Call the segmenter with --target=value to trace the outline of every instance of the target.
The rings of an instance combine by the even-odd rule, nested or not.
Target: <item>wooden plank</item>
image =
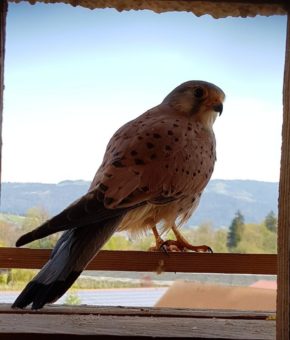
[[[73,338],[82,336],[98,338],[113,338],[117,337],[135,339],[167,339],[171,338],[192,339],[202,339],[206,338],[215,339],[260,339],[262,340],[273,339],[275,335],[275,321],[271,320],[246,320],[206,318],[159,317],[149,316],[126,316],[98,315],[84,315],[80,314],[68,315],[64,314],[58,315],[30,313],[32,314],[1,314],[0,331],[0,339],[42,339],[45,335],[47,340],[59,334],[64,340],[64,336],[74,335]]]
[[[256,5],[270,5],[276,5],[282,8],[280,9],[286,9],[288,4],[288,0],[204,0],[201,2],[211,4],[220,4],[218,3],[227,4],[243,4],[254,7]],[[18,2],[22,1],[27,2],[34,4],[38,2],[55,3],[69,3],[77,5],[81,5],[85,0],[9,0],[9,2]],[[119,7],[117,3],[113,6],[113,1],[109,0],[104,0],[100,1],[96,0],[91,0],[92,3],[95,3],[96,8],[106,5],[109,7]],[[139,0],[127,0],[127,5],[133,8],[138,4]],[[200,2],[200,0],[187,0],[181,1],[179,0],[180,3],[184,2],[191,3]],[[164,0],[155,0],[154,2],[158,4],[160,2],[171,2]],[[172,6],[174,7],[175,4],[173,2]],[[150,6],[154,7],[153,4]]]
[[[162,252],[124,251],[101,251],[88,265],[87,270],[135,271],[156,272],[184,272],[209,273],[257,274],[274,275],[277,270],[276,266],[277,256],[273,254],[230,254],[226,253],[206,254],[187,252],[189,253],[171,253],[167,254]],[[11,248],[0,248],[0,268],[25,268],[30,269],[41,268],[48,259],[50,254],[51,250],[45,249]]]
[[[0,304],[0,314],[28,314],[26,313],[35,314],[49,314],[54,315],[63,314],[74,315],[72,314],[85,315],[95,315],[128,316],[137,316],[141,317],[146,316],[162,317],[199,318],[239,319],[256,320],[263,320],[274,319],[276,314],[271,311],[252,311],[230,310],[224,310],[216,309],[212,310],[206,309],[160,308],[152,307],[122,307],[118,306],[114,307],[96,306],[91,306],[85,305],[79,306],[57,305],[49,305],[40,310],[35,311],[30,309],[11,309],[11,304]]]
[[[281,168],[280,174],[279,197],[279,210],[278,241],[278,282],[277,305],[277,339],[289,340],[290,325],[290,305],[289,293],[290,275],[290,222],[290,24],[289,13],[288,16],[285,64],[283,98],[283,116],[282,139]]]
[[[9,0],[12,2],[26,1],[32,4],[39,3],[65,3],[74,6],[80,6],[91,9],[102,8],[114,8],[119,11],[132,10],[151,10],[157,13],[172,11],[182,11],[191,12],[197,16],[210,15],[215,18],[236,17],[253,17],[257,15],[262,15],[266,16],[275,15],[285,15],[288,4],[288,0],[204,0],[203,1],[197,0],[157,0],[151,1],[129,0],[117,1],[119,0]]]
[[[250,6],[255,4],[259,4],[264,5],[262,4],[271,5],[281,5],[281,7],[285,7],[287,4],[287,0],[250,0],[252,1],[246,0],[205,0],[202,2],[207,3],[236,3],[247,4]],[[9,0],[9,2],[16,2],[25,1],[31,3],[41,2],[43,0]],[[45,3],[49,3],[66,2],[63,0],[44,0],[47,2]],[[134,6],[134,2],[138,2],[138,0],[128,0],[128,4],[132,4],[132,8]],[[198,2],[201,0],[185,0],[188,2]],[[161,1],[166,2],[166,0],[157,0],[153,1],[157,3]],[[77,3],[81,1],[79,0],[73,0]],[[95,0],[97,6],[99,5],[97,0]],[[108,2],[109,3],[111,2],[109,1],[105,1],[103,0],[104,3]]]
[[[0,31],[0,192],[1,190],[1,183],[2,161],[2,131],[3,111],[3,105],[4,83],[4,71],[5,49],[5,45],[6,27],[6,23],[7,11],[8,5],[6,0],[2,0],[0,4],[0,26],[1,24]]]

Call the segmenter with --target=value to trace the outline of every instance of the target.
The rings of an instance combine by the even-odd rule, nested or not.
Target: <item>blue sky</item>
[[[92,10],[66,5],[24,4],[9,4],[5,71],[3,175],[3,181],[56,182],[66,179],[91,179],[101,161],[105,147],[110,137],[119,126],[161,102],[168,92],[184,81],[195,79],[210,81],[221,87],[227,96],[223,114],[215,124],[218,158],[213,178],[236,179],[252,179],[278,181],[279,169],[282,115],[282,89],[285,43],[286,17],[280,16],[250,18],[246,19],[232,18],[216,20],[208,16],[198,18],[190,13],[179,12],[156,14],[150,11],[132,11],[120,13],[112,9]]]

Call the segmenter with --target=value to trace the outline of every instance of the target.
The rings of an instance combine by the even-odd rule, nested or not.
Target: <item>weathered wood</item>
[[[245,339],[274,339],[275,322],[267,320],[262,315],[258,321],[255,317],[237,315],[233,317],[227,312],[223,315],[216,315],[201,311],[189,316],[190,313],[182,316],[160,310],[155,314],[151,311],[147,311],[148,315],[144,315],[140,310],[137,316],[134,311],[121,313],[107,311],[102,313],[84,312],[79,308],[77,312],[64,313],[59,311],[35,313],[20,312],[14,313],[1,312],[0,331],[0,339],[51,339],[58,335],[65,339],[87,336],[96,338],[112,338],[117,337],[139,339],[153,338],[162,339],[170,337],[198,339],[202,338]],[[101,252],[90,264],[88,269],[116,270],[123,270],[200,272],[276,274],[276,255],[207,254],[171,254],[167,256],[161,253],[125,252]],[[290,134],[289,81],[289,59],[286,63],[284,90],[284,147],[282,151],[280,192],[279,233],[279,271],[278,316],[277,339],[289,339],[289,240],[290,214],[286,211],[290,209],[289,200],[290,188],[288,174],[290,168],[289,157]],[[49,251],[34,252],[30,258],[30,250],[21,249],[0,253],[0,267],[40,268],[49,256]],[[0,150],[2,145],[1,132],[2,127],[4,55],[5,24],[7,5],[5,0],[1,2],[0,67]],[[286,1],[266,0],[252,0],[251,4],[261,4],[278,5],[283,11],[286,7]],[[240,3],[249,4],[247,0],[216,0],[210,2],[223,3]],[[73,0],[69,3],[78,4],[77,0]],[[244,15],[242,10],[238,15]],[[289,57],[289,43],[287,51]],[[20,257],[28,255],[25,259]],[[62,2],[55,0],[50,2]]]
[[[284,8],[287,6],[287,0],[231,0],[203,0],[204,3],[222,3],[233,4],[237,3],[246,4],[250,7],[256,4],[263,5],[278,5]],[[77,4],[82,2],[82,0],[9,0],[9,2],[19,2],[23,1],[28,2],[32,4],[34,4],[38,2],[55,3],[64,2]],[[132,8],[136,5],[137,5],[139,1],[133,0],[127,0],[127,4],[131,6]],[[199,2],[202,0],[179,0],[181,3],[187,1],[185,2],[192,3]],[[103,0],[101,1],[105,4],[111,4],[112,6],[113,1],[111,0]],[[91,0],[97,5],[95,6],[100,6],[100,0]],[[156,3],[163,2],[169,2],[166,0],[155,0],[154,2]],[[171,0],[171,2],[175,2],[173,1]],[[116,6],[117,8],[117,3]],[[149,3],[148,6],[150,5]]]
[[[74,315],[72,314],[84,315],[88,315],[90,314],[95,315],[128,316],[137,316],[141,317],[146,316],[162,317],[199,318],[239,319],[256,320],[267,320],[275,318],[275,313],[271,311],[252,311],[230,310],[226,310],[216,309],[212,310],[206,309],[193,309],[146,307],[122,307],[118,306],[111,307],[82,305],[80,306],[56,305],[49,305],[40,310],[35,311],[30,309],[11,309],[11,304],[0,304],[0,314],[28,314],[26,313],[35,314],[49,314],[54,315],[61,314]]]
[[[62,313],[56,314],[47,313],[48,308],[41,312],[17,313],[1,313],[0,324],[0,339],[51,339],[58,335],[63,339],[69,339],[73,334],[73,339],[84,336],[89,337],[110,339],[114,338],[147,339],[167,339],[171,338],[190,339],[202,339],[206,338],[215,339],[274,339],[275,333],[275,321],[270,318],[255,319],[255,313],[247,318],[228,317],[224,313],[224,317],[217,311],[208,311],[210,315],[203,314],[199,315],[193,311],[160,309],[160,314],[156,314],[152,313],[152,308],[148,315],[142,313],[142,309],[132,311],[132,315],[120,314],[115,314],[116,307],[110,315],[108,307],[106,314],[98,313],[87,314],[82,312],[83,308],[77,307],[77,313],[71,313],[75,307],[62,307]],[[241,316],[244,312],[238,312]],[[192,316],[188,317],[191,312]],[[98,311],[98,307],[94,310]],[[182,311],[186,316],[182,315]]]
[[[5,47],[6,25],[6,20],[8,4],[7,5],[7,0],[2,0],[0,3],[0,192],[1,190],[1,184],[2,162],[2,132],[3,110],[3,104],[4,84],[4,69],[5,51]]]
[[[88,265],[87,270],[104,270],[127,271],[164,272],[185,272],[208,273],[223,273],[246,274],[267,274],[271,275],[276,274],[276,266],[277,256],[273,254],[228,254],[218,253],[214,254],[180,253],[146,252],[140,251],[101,251]],[[46,249],[10,248],[0,248],[0,268],[26,268],[28,269],[41,268],[48,259],[50,254],[51,250]]]
[[[184,11],[191,12],[198,16],[209,14],[216,18],[221,18],[229,16],[242,17],[261,15],[277,15],[286,14],[287,0],[229,0],[179,0],[141,0],[88,0],[8,0],[14,2],[26,1],[32,4],[40,2],[51,3],[66,3],[75,6],[81,6],[92,9],[99,8],[115,8],[119,11],[135,9],[133,10],[151,10],[158,13],[170,11]]]
[[[283,103],[283,116],[282,139],[281,167],[280,174],[279,197],[279,214],[278,218],[279,222],[278,229],[278,283],[277,306],[277,339],[285,340],[289,339],[290,325],[290,305],[289,295],[290,273],[290,218],[290,25],[289,14],[288,19],[286,45],[285,67],[284,76]]]

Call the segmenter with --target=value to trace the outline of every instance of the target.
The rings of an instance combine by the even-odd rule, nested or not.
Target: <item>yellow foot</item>
[[[198,246],[194,246],[186,242],[187,243],[182,242],[178,240],[168,240],[164,242],[162,246],[166,248],[167,251],[175,251],[184,252],[191,251],[201,253],[213,253],[212,249],[209,246],[203,245]]]
[[[155,246],[149,248],[148,251],[163,251],[167,253],[172,252],[187,252],[188,250],[189,249],[179,242],[175,240],[167,240],[165,241],[164,241]],[[206,251],[206,249],[204,250],[200,250],[200,252],[205,251]],[[207,248],[211,249],[208,247],[207,247]]]
[[[181,249],[181,251],[185,251],[189,250],[194,252],[205,253],[213,253],[212,249],[208,246],[204,245],[195,246],[190,244],[182,235],[178,230],[178,229],[175,224],[171,227],[176,239],[176,244],[179,249]]]
[[[166,240],[168,241],[163,241],[159,243],[155,246],[150,247],[148,250],[149,251],[164,251],[165,253],[172,252],[178,252],[185,251],[187,250],[179,249],[181,248],[177,245],[177,241],[171,240]]]

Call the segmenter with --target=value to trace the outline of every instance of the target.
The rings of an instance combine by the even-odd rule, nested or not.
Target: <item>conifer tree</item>
[[[274,212],[272,211],[270,211],[268,215],[265,218],[264,223],[267,229],[273,232],[276,232],[277,230],[277,225],[278,223],[277,218]]]
[[[245,224],[244,217],[240,211],[238,210],[235,215],[234,219],[233,219],[229,228],[227,240],[227,245],[230,251],[233,251],[241,240],[242,234]]]

